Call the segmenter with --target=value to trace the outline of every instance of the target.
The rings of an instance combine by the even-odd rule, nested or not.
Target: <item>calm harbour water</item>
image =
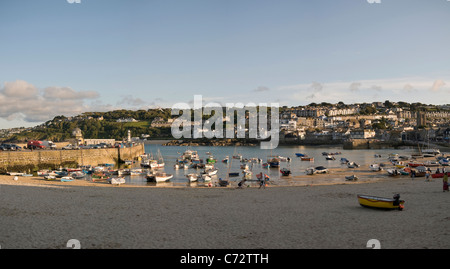
[[[213,182],[219,178],[226,179],[228,172],[239,172],[241,176],[228,178],[231,181],[240,181],[242,178],[242,173],[240,167],[241,163],[239,159],[233,159],[232,156],[240,154],[244,158],[260,158],[265,163],[269,155],[274,155],[292,158],[290,162],[280,162],[280,168],[263,168],[261,163],[248,163],[253,173],[253,179],[256,179],[255,175],[261,172],[269,174],[271,182],[283,185],[283,180],[279,170],[284,167],[290,168],[293,176],[302,175],[306,174],[305,169],[309,167],[324,166],[328,168],[338,168],[343,166],[340,161],[342,157],[359,164],[367,166],[374,162],[386,162],[389,153],[396,153],[400,155],[410,155],[418,150],[414,148],[392,149],[393,148],[383,149],[347,150],[342,148],[342,146],[280,146],[273,150],[263,150],[258,147],[221,147],[203,146],[193,147],[171,146],[163,146],[160,144],[146,144],[145,149],[146,153],[152,153],[156,156],[159,149],[164,159],[165,165],[163,171],[174,176],[169,182],[162,183],[158,183],[158,186],[202,186],[202,182],[189,183],[186,175],[190,173],[200,173],[203,169],[174,169],[175,162],[186,150],[190,149],[198,152],[199,156],[204,162],[208,156],[207,151],[217,160],[215,166],[218,170],[217,176],[212,177]],[[156,185],[156,183],[148,183],[144,176],[126,176],[126,183],[136,185]],[[336,160],[327,160],[322,154],[322,152],[341,152],[341,154],[335,156]],[[295,153],[302,153],[314,158],[314,162],[305,161],[301,161],[299,157],[296,157]],[[230,159],[230,164],[223,163],[222,161],[228,155]],[[381,158],[374,157],[375,154],[380,154]],[[136,162],[133,166],[138,167],[140,163]]]

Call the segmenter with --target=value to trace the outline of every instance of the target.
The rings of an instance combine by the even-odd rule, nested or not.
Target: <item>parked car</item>
[[[27,148],[30,149],[45,149],[45,145],[41,142],[43,141],[32,140],[27,143]]]
[[[71,150],[80,149],[80,147],[76,145],[69,144],[61,148],[64,150]]]
[[[51,141],[42,141],[42,143],[46,148],[51,149],[56,149],[56,145]]]

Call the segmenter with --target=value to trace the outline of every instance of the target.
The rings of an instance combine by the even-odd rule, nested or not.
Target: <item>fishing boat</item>
[[[398,168],[403,168],[407,165],[403,162],[399,161],[395,162],[394,161],[393,165]]]
[[[449,166],[450,160],[447,158],[443,158],[439,160],[439,164],[443,166]]]
[[[383,209],[395,209],[402,210],[404,207],[405,200],[400,200],[400,196],[401,195],[397,194],[392,198],[385,198],[367,195],[357,195],[358,200],[360,205],[364,207],[376,208]]]
[[[348,181],[354,181],[358,180],[358,177],[356,175],[353,175],[349,176],[345,176],[345,179]]]
[[[147,180],[147,182],[164,182],[170,180],[173,176],[172,174],[168,174],[164,172],[154,172],[150,173],[146,173],[148,174],[145,176]]]
[[[330,155],[327,155],[326,158],[326,160],[335,160],[335,157]]]
[[[52,171],[50,170],[41,170],[37,171],[37,176],[43,176],[50,175],[48,174]]]
[[[187,174],[186,176],[189,181],[192,182],[198,181],[199,175],[194,173],[189,173],[191,174]]]
[[[201,177],[203,180],[203,181],[207,182],[211,181],[212,177],[207,174],[202,174]]]
[[[205,169],[204,173],[202,174],[206,174],[210,176],[216,175],[218,171],[218,169],[217,169],[211,168],[213,169]]]
[[[288,176],[292,173],[291,172],[290,170],[286,168],[282,168],[280,171],[283,177],[284,176]]]
[[[238,177],[239,176],[239,172],[230,172],[229,175],[229,177]]]
[[[296,153],[294,154],[298,157],[302,157],[307,156],[305,154],[301,153]]]
[[[444,173],[434,173],[430,175],[432,176],[430,177],[435,178],[442,178],[444,177]],[[447,175],[450,176],[450,172],[447,172]]]
[[[428,149],[423,149],[421,150],[424,155],[426,154],[431,156],[434,157],[435,155],[439,155],[440,154],[440,150],[435,148],[426,148]]]
[[[48,175],[44,176],[44,180],[45,179],[49,181],[56,180],[56,176],[52,175]]]
[[[301,161],[314,161],[314,158],[313,157],[309,157],[305,156],[306,157],[301,157]]]
[[[134,169],[130,169],[130,174],[131,176],[135,176],[142,175],[143,171],[142,169],[136,168]]]
[[[345,164],[349,163],[349,160],[346,158],[341,158],[340,160],[341,164]]]
[[[396,169],[386,169],[387,172],[389,176],[396,177],[396,176],[400,176],[402,174]]]
[[[278,168],[280,165],[280,158],[277,156],[268,156],[267,164],[268,163],[270,164],[270,168]]]
[[[216,163],[216,159],[213,159],[215,158],[211,155],[209,155],[207,159],[206,158],[206,162],[209,164],[212,164]]]
[[[319,174],[328,173],[328,169],[322,166],[318,166],[316,167],[310,167],[306,169],[307,176],[308,175]]]
[[[227,156],[221,161],[224,163],[228,163],[229,161],[229,157]]]
[[[108,178],[109,183],[113,185],[117,185],[124,184],[126,182],[125,178],[121,177],[114,177],[109,179]]]
[[[25,173],[17,172],[7,172],[8,175],[15,176],[20,176],[24,174]]]
[[[371,171],[381,171],[382,169],[380,165],[376,163],[372,164],[369,166],[369,167]]]
[[[440,163],[436,161],[429,161],[431,160],[424,162],[424,166],[429,167],[439,167],[440,165]]]
[[[189,149],[185,151],[181,157],[184,160],[190,161],[194,159],[198,159],[199,157],[198,153],[196,152],[198,151],[194,151]]]
[[[225,187],[229,185],[229,181],[227,180],[222,180],[220,177],[218,183],[220,187]]]
[[[315,169],[315,173],[321,174],[326,173],[328,173],[328,169],[326,167],[322,166],[318,166],[313,169]]]
[[[350,168],[355,168],[360,166],[356,163],[354,162],[349,162],[348,164],[347,162],[347,167]]]
[[[423,163],[413,162],[409,162],[408,165],[410,167],[415,167],[424,166],[424,164]]]
[[[414,169],[416,169],[415,173],[415,177],[425,177],[427,170],[428,169],[424,166],[419,166]]]
[[[412,168],[406,167],[405,167],[399,170],[399,172],[400,174],[405,176],[410,175],[411,169]]]
[[[80,179],[85,178],[86,174],[82,172],[78,171],[76,172],[71,173],[71,175],[70,176],[75,179]]]
[[[60,180],[62,182],[70,182],[74,180],[72,177],[68,176],[63,176],[65,177],[61,177]]]

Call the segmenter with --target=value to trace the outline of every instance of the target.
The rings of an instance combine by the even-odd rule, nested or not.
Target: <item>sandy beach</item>
[[[450,218],[449,204],[450,193],[442,191],[442,179],[434,179],[427,183],[423,177],[412,180],[408,177],[393,178],[384,176],[383,180],[342,184],[294,186],[285,187],[270,185],[263,190],[254,186],[238,189],[233,187],[223,188],[198,188],[178,187],[166,188],[102,184],[79,180],[71,182],[46,181],[41,178],[21,177],[16,181],[10,176],[0,176],[0,245],[1,249],[30,248],[34,249],[65,248],[68,240],[73,239],[79,240],[81,248],[99,248],[214,249],[232,249],[236,248],[253,249],[293,249],[338,248],[364,249],[369,239],[379,239],[382,248],[395,249],[450,248],[450,233],[447,228]],[[363,194],[391,197],[398,192],[406,202],[404,211],[385,211],[363,208],[358,203],[356,195]]]

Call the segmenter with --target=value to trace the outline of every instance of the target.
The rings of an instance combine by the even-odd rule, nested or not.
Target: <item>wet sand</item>
[[[126,185],[114,186],[109,184],[79,180],[71,182],[47,181],[40,178],[21,177],[16,181],[10,176],[0,176],[0,245],[1,249],[22,248],[66,248],[67,240],[74,239],[79,240],[81,248],[89,248],[226,249],[241,248],[245,249],[266,248],[272,249],[341,248],[364,249],[369,239],[379,239],[382,248],[450,248],[450,233],[447,228],[450,218],[449,204],[450,193],[442,191],[442,179],[434,179],[430,182],[425,182],[425,178],[387,177],[384,172],[370,172],[361,168],[359,182],[336,182],[332,186],[325,180],[334,177],[341,180],[343,171],[332,171],[326,175],[302,176],[296,180],[306,183],[301,186],[279,186],[272,184],[264,189],[258,189],[256,184],[239,190],[234,187],[222,188],[198,188],[180,187],[164,188]],[[361,207],[358,203],[356,194],[367,194],[385,197],[390,197],[399,192],[406,202],[404,211],[383,211]],[[312,186],[310,181],[325,182]]]

